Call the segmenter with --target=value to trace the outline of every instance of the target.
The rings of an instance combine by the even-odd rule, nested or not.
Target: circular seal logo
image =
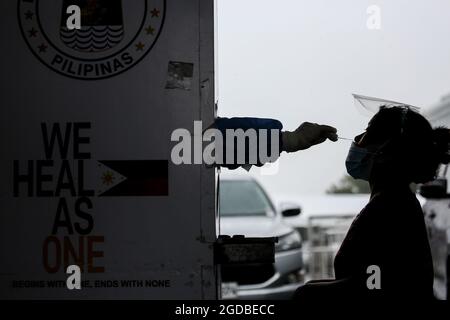
[[[21,30],[24,38],[33,54],[48,67],[57,72],[68,77],[85,80],[95,80],[108,78],[119,74],[131,68],[137,64],[151,51],[158,39],[164,23],[166,7],[166,0],[65,0],[18,0],[18,13]],[[69,7],[74,5],[78,6],[81,20],[81,29],[69,29],[66,22],[72,18],[72,13],[67,13]]]

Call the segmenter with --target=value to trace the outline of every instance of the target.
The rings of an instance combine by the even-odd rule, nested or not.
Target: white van
[[[421,195],[426,198],[423,209],[427,226],[430,244],[432,253],[435,279],[434,280],[434,292],[437,299],[448,299],[450,271],[450,265],[449,261],[450,251],[450,192],[447,181],[450,177],[450,173],[446,167],[442,167],[437,180],[431,183],[422,186],[420,190]],[[450,95],[442,97],[441,101],[424,114],[433,126],[443,126],[450,127]]]

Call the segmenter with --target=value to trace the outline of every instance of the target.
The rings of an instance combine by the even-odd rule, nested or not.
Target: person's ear
[[[358,146],[363,147],[364,147],[364,137],[366,136],[366,132],[360,134],[356,136],[355,135],[354,141]]]

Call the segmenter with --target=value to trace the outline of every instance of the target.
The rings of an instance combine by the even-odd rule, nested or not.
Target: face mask
[[[364,148],[357,146],[355,142],[353,142],[349,150],[348,155],[346,161],[346,168],[349,175],[355,179],[361,179],[367,181],[369,180],[371,171],[373,166],[374,158],[375,153],[371,152]]]

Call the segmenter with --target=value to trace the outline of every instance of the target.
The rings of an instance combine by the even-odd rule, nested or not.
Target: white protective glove
[[[282,139],[283,151],[290,152],[295,152],[299,150],[307,149],[312,146],[323,142],[327,139],[334,141],[338,141],[337,129],[333,127],[325,125],[321,125],[314,123],[305,122],[300,125],[294,132],[284,131],[282,133]]]

